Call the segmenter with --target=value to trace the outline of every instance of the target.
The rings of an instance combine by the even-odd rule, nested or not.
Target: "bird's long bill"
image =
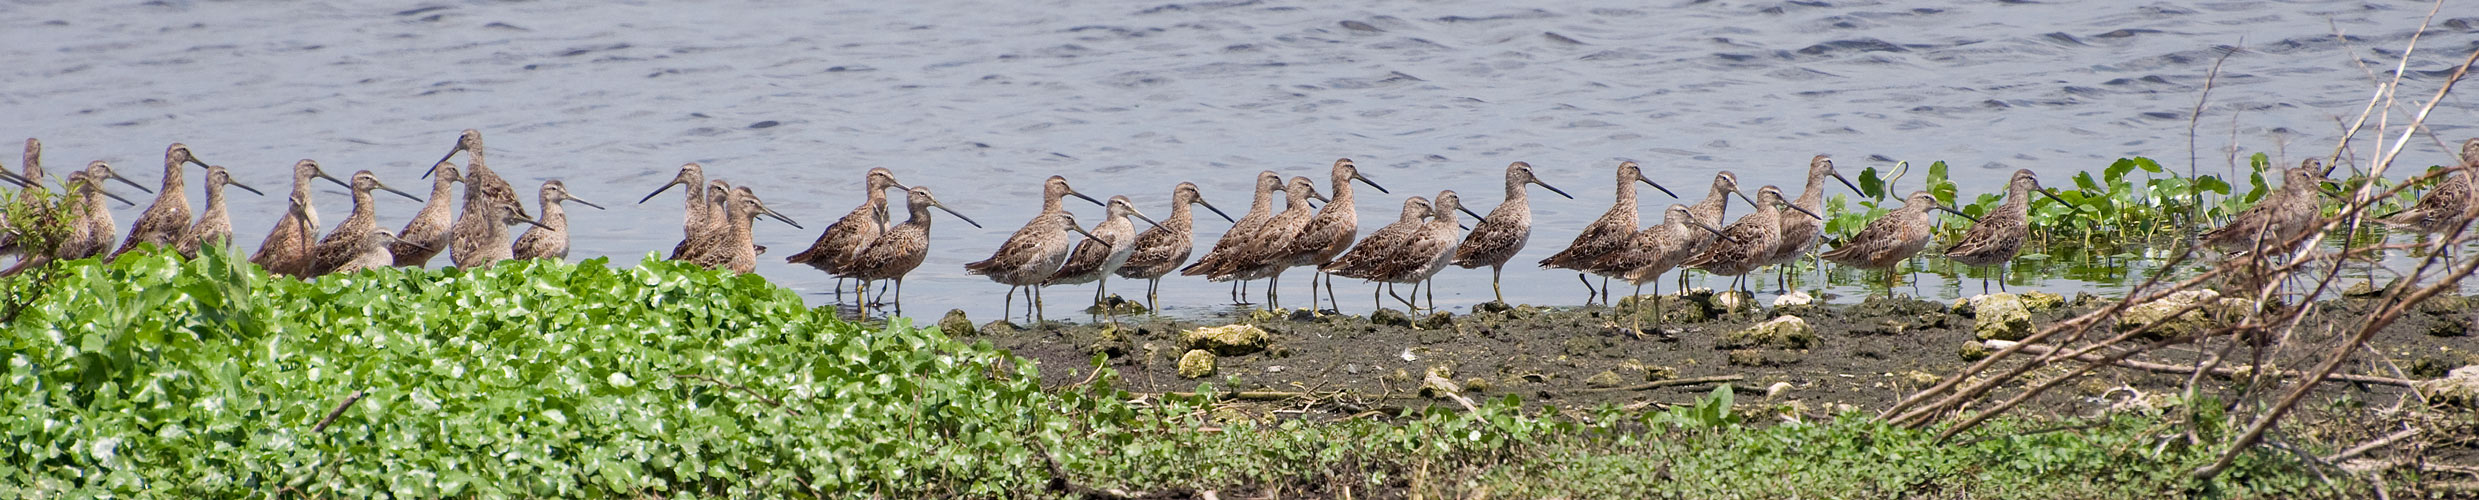
[[[1383,187],[1375,183],[1364,176],[1355,173],[1353,179],[1369,186],[1383,193],[1390,194],[1390,191]]]
[[[542,228],[546,230],[555,230],[555,229],[532,218],[521,215],[512,215],[507,216],[507,220],[520,222]]]
[[[211,166],[205,162],[192,156],[185,161],[185,163],[194,164],[202,168],[211,168]]]
[[[98,187],[97,192],[112,199],[122,202],[126,206],[135,206],[134,202],[121,196],[104,191]]]
[[[250,186],[245,185],[232,180],[228,176],[225,183],[228,185],[240,188],[244,190],[260,196],[264,196],[264,193]]]
[[[457,153],[465,151],[465,145],[461,138],[454,147],[450,151],[434,163],[420,178],[427,179],[436,172],[438,165],[445,163],[450,159],[454,157]]]
[[[602,206],[589,201],[580,199],[573,196],[569,196],[565,199],[594,208],[598,210],[608,210]]]
[[[677,177],[676,178],[660,187],[658,189],[642,198],[639,203],[641,204],[662,193],[674,186],[684,184],[684,180]]]
[[[1071,190],[1067,194],[1095,204],[1098,206],[1107,206],[1107,204],[1081,193],[1075,192]]]
[[[15,174],[0,170],[0,181],[5,181],[22,187],[27,186],[29,182],[22,177]]]
[[[2075,204],[2067,201],[2044,189],[2035,189],[2034,191],[2059,203],[2068,207],[2071,211],[2078,212],[2082,212],[2080,208]]]
[[[1066,228],[1084,236],[1089,240],[1105,249],[1116,249],[1112,244],[1093,235],[1084,229],[1071,223]]]
[[[1475,218],[1475,220],[1484,220],[1487,218],[1471,211],[1467,208],[1458,205],[1457,209],[1462,212]]]
[[[154,193],[153,190],[131,180],[107,168],[105,171],[106,175],[111,178],[150,194]]]
[[[375,186],[379,189],[402,196],[415,201],[424,201],[423,199],[402,191],[382,184],[382,185]]]
[[[1144,221],[1155,227],[1159,227],[1159,223],[1153,219],[1132,209],[1131,208],[1130,213],[1131,216]]]
[[[1738,195],[1740,199],[1744,200],[1752,207],[1756,207],[1760,209],[1762,205],[1742,191],[1735,190],[1731,193]]]
[[[1791,209],[1819,220],[1823,220],[1823,218],[1819,215],[1806,209],[1800,207],[1794,204],[1784,204],[1783,206]]]
[[[1701,221],[1693,220],[1689,220],[1688,223],[1694,227],[1700,228],[1716,235],[1717,236],[1726,236],[1722,230],[1714,227]]]
[[[414,241],[401,239],[402,238],[392,238],[395,244],[405,245],[422,251],[433,251],[431,247]]]
[[[315,176],[332,182],[347,188],[348,190],[352,189],[352,185],[347,181],[329,175],[323,171],[319,171]]]
[[[1531,182],[1547,189],[1568,199],[1574,199],[1574,197],[1560,189],[1546,183],[1534,177]],[[1668,192],[1665,188],[1664,192]]]
[[[1950,213],[1962,217],[1975,223],[1981,221],[1976,217],[1972,216],[1953,207],[1942,205],[1935,205],[1932,208]]]
[[[1236,223],[1236,220],[1229,216],[1224,212],[1215,207],[1209,203],[1205,202],[1202,198],[1196,198],[1195,203],[1203,206],[1214,213],[1223,218],[1228,222]]]
[[[1637,176],[1638,180],[1654,187],[1669,196],[1675,199],[1679,197],[1674,192],[1663,186],[1651,180],[1646,176],[1639,172]]]
[[[788,217],[769,208],[766,208],[761,205],[759,209],[763,213],[768,215],[788,225],[801,229],[805,229],[805,227]]]
[[[1832,172],[1828,174],[1838,181],[1843,184],[1853,192],[1858,193],[1862,191],[1852,182],[1837,172]]]
[[[966,216],[944,205],[933,200],[931,206],[935,207],[954,216],[963,221],[978,228],[983,228],[983,226]]]

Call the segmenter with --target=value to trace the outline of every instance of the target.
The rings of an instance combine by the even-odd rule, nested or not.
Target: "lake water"
[[[358,3],[351,2],[0,2],[0,137],[42,137],[54,173],[100,158],[151,184],[165,144],[178,141],[256,187],[281,194],[292,161],[313,157],[340,175],[366,168],[405,191],[427,191],[417,175],[467,127],[484,131],[493,165],[523,192],[550,178],[610,211],[571,206],[575,258],[609,255],[625,265],[680,238],[677,194],[633,205],[686,161],[704,162],[710,176],[748,185],[810,229],[760,222],[761,274],[826,304],[827,276],[781,262],[858,201],[863,170],[883,165],[990,227],[939,221],[929,261],[908,280],[907,312],[925,316],[960,307],[982,321],[997,316],[1005,287],[965,273],[961,264],[987,256],[1037,205],[1041,179],[1059,173],[1096,198],[1125,193],[1154,215],[1166,215],[1170,186],[1191,180],[1234,217],[1245,210],[1253,173],[1266,169],[1321,179],[1334,158],[1351,157],[1394,195],[1360,191],[1363,232],[1390,221],[1403,196],[1455,189],[1480,213],[1500,200],[1500,172],[1509,161],[1527,160],[1577,201],[1534,190],[1535,238],[1506,274],[1509,301],[1569,305],[1583,297],[1572,273],[1531,268],[1609,207],[1611,166],[1631,158],[1680,195],[1699,197],[1715,170],[1735,170],[1747,186],[1797,184],[1811,154],[1832,153],[1843,170],[1948,160],[1967,193],[1996,190],[2016,167],[2049,173],[2052,185],[2123,156],[2149,155],[2182,170],[2189,165],[2189,119],[2220,46],[2244,47],[2222,70],[2194,138],[2199,171],[2228,172],[2227,148],[2269,152],[2282,164],[2329,152],[2375,86],[2366,69],[2388,70],[2431,4],[2416,2],[1659,2],[1574,2],[1552,8],[1458,2],[723,2]],[[2424,99],[2479,39],[2479,17],[2449,8],[2420,42],[2404,95]],[[1163,298],[1173,312],[1225,308],[1227,287],[1191,278],[1166,281]],[[232,205],[239,241],[259,241],[285,200],[237,194]],[[1488,272],[1452,270],[1440,275],[1441,303],[1461,307],[1489,299]],[[2428,124],[2443,142],[2472,136],[2473,100],[2448,98]],[[2448,161],[2437,141],[2417,136],[2401,161],[2421,167]],[[1069,318],[1091,288],[1051,289],[1051,318]],[[333,221],[351,208],[342,189],[321,183],[320,208]],[[380,197],[382,226],[400,227],[418,204]],[[1960,277],[1921,289],[1930,297],[1977,292]],[[1366,310],[1367,288],[1345,282],[1345,310]],[[1206,214],[1197,244],[1206,248],[1228,225]],[[2062,290],[2113,287],[2068,276],[2039,287]],[[1304,304],[1304,273],[1293,271],[1287,303]],[[1647,189],[1648,222],[1670,200]],[[1100,208],[1071,201],[1083,221],[1100,220]],[[1847,281],[1827,288],[1849,296],[1865,289]],[[117,209],[124,225],[144,207]]]

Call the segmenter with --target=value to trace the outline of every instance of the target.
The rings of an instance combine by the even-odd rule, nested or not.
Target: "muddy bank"
[[[1055,387],[1083,380],[1095,353],[1105,354],[1128,390],[1139,392],[1193,391],[1208,381],[1221,390],[1318,392],[1343,391],[1370,407],[1414,406],[1440,400],[1419,395],[1430,374],[1454,382],[1476,398],[1515,395],[1527,403],[1572,408],[1603,404],[1680,403],[1710,391],[1711,382],[1643,389],[1649,382],[1735,375],[1742,394],[1775,392],[1757,399],[1816,414],[1844,407],[1877,410],[1966,366],[1988,336],[2003,338],[2104,306],[2112,299],[2086,295],[2067,297],[2030,292],[1975,304],[1878,297],[1846,304],[1751,304],[1702,291],[1636,305],[1630,297],[1611,307],[1484,306],[1474,314],[1407,316],[1395,309],[1362,316],[1288,310],[1190,320],[1122,314],[1116,327],[1103,320],[1071,324],[1055,320],[1038,328],[998,321],[976,324],[959,337],[985,340],[1041,363],[1043,376]],[[2370,344],[2382,357],[2361,353],[2344,366],[2344,373],[2413,378],[2439,377],[2452,368],[2479,362],[2479,342],[2471,337],[2473,299],[2451,295],[2434,300],[2380,332]],[[2096,413],[2133,397],[2182,387],[2185,376],[2105,368],[2040,402],[2048,413]],[[2283,367],[2306,366],[2375,306],[2372,299],[2346,298],[2322,302],[2292,335],[2287,348],[2265,353]],[[2157,352],[2146,359],[2161,363],[2192,363],[2197,353],[2189,344]],[[951,314],[943,325],[961,331],[970,320]],[[2350,391],[2395,394],[2393,387],[2365,385]]]

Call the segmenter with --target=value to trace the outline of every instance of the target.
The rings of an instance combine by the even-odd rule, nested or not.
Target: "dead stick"
[[[2422,433],[2425,429],[2413,427],[2386,436],[2345,450],[2323,460],[2330,462],[2338,462],[2356,457],[2371,451],[2389,446],[2404,439],[2416,436]]]
[[[1632,386],[1622,387],[1576,390],[1570,392],[1579,393],[1608,392],[1629,392],[1642,391],[1666,387],[1698,385],[1739,381],[1746,379],[1745,375],[1725,375],[1721,376],[1696,377],[1664,380]]]
[[[344,401],[335,407],[321,420],[314,426],[313,433],[322,433],[324,429],[328,427],[344,412],[367,395],[367,389],[358,390]]]
[[[2121,360],[2109,364],[2124,367],[2159,373],[2192,374],[2197,371],[2191,366],[2173,365],[2130,360]],[[2415,381],[2397,378],[2352,374],[2337,374],[2326,377],[2332,381],[2411,387]],[[2242,370],[2227,368],[2215,368],[2208,370],[2208,374],[2223,377],[2235,377],[2241,374]],[[2056,350],[2053,346],[2023,346],[2023,351],[2035,354],[2041,354]],[[2089,354],[2074,356],[2073,359],[2089,362],[2095,362],[2101,360],[2100,356]],[[2282,377],[2299,377],[2301,373],[2290,371],[2279,371],[2270,374]],[[2011,342],[1999,340],[1990,340],[1983,343],[1994,347]]]

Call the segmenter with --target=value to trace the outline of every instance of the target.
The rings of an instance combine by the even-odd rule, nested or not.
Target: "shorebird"
[[[1374,275],[1375,266],[1396,252],[1415,233],[1421,229],[1432,208],[1428,199],[1420,196],[1411,196],[1404,201],[1399,219],[1380,228],[1361,240],[1351,249],[1319,268],[1330,274],[1364,279]],[[1382,295],[1384,287],[1375,287],[1372,293],[1374,308],[1383,308]]]
[[[1537,184],[1569,199],[1574,197],[1541,181],[1534,174],[1532,167],[1524,162],[1518,161],[1510,164],[1505,171],[1505,200],[1477,223],[1471,233],[1456,249],[1451,263],[1467,269],[1489,266],[1492,270],[1492,289],[1496,302],[1504,303],[1500,282],[1503,265],[1525,246],[1529,236],[1531,218],[1525,184]]]
[[[525,215],[514,204],[498,203],[486,203],[478,207],[469,201],[467,207],[451,230],[449,255],[454,266],[461,269],[487,268],[499,261],[513,259],[513,248],[507,232],[508,227],[517,224],[527,224],[541,227],[540,223]]]
[[[1765,262],[1765,266],[1776,266],[1779,282],[1776,294],[1788,293],[1790,269],[1786,265],[1794,263],[1816,246],[1822,233],[1823,225],[1821,220],[1797,217],[1782,218],[1781,237],[1772,254]],[[1823,214],[1824,180],[1829,177],[1841,183],[1855,193],[1859,191],[1856,185],[1834,170],[1833,162],[1828,155],[1820,154],[1812,157],[1802,193],[1792,204],[1810,213]]]
[[[1915,191],[1904,198],[1902,206],[1871,222],[1858,233],[1819,256],[1824,259],[1841,265],[1863,269],[1888,271],[1888,289],[1890,295],[1892,268],[1920,252],[1934,238],[1932,209],[1944,211],[1978,221],[1967,214],[1938,202],[1932,194],[1926,191]]]
[[[1606,302],[1608,298],[1607,274],[1600,288],[1596,289],[1586,275],[1592,271],[1595,262],[1607,256],[1625,250],[1633,241],[1640,219],[1637,205],[1638,201],[1635,183],[1643,182],[1676,199],[1675,193],[1649,179],[1635,161],[1622,161],[1617,167],[1616,194],[1613,206],[1599,218],[1586,226],[1567,248],[1539,262],[1540,267],[1577,270],[1588,291],[1587,304],[1597,296]]]
[[[546,258],[558,260],[567,258],[570,238],[562,202],[571,201],[599,210],[605,209],[591,202],[574,197],[559,180],[548,180],[540,187],[539,200],[542,214],[537,227],[529,228],[515,241],[512,251],[515,258],[522,259]]]
[[[2005,264],[2018,254],[2029,234],[2029,214],[2030,194],[2037,193],[2069,207],[2074,206],[2043,189],[2031,169],[2018,169],[2008,182],[2006,201],[1980,218],[1953,244],[1944,251],[1946,257],[1964,265],[1978,267],[1997,266],[1996,273],[1999,290],[2004,291]],[[1983,279],[1983,293],[1987,291],[1988,279]]]
[[[1319,277],[1326,274],[1318,269],[1351,247],[1357,235],[1357,216],[1350,181],[1358,181],[1385,194],[1387,191],[1361,174],[1349,158],[1335,160],[1331,168],[1330,186],[1333,193],[1329,202],[1315,213],[1300,232],[1280,254],[1280,267],[1310,266],[1313,274],[1311,284],[1312,311],[1319,310],[1316,292]],[[1328,298],[1332,298],[1333,289],[1330,276],[1324,276]]]
[[[331,274],[348,274],[368,270],[393,267],[396,257],[391,249],[400,246],[418,244],[401,240],[394,233],[384,229],[377,229],[367,233],[360,244],[352,245],[353,256],[335,269]]]
[[[154,201],[133,224],[128,237],[120,247],[112,252],[105,260],[109,261],[144,244],[151,244],[164,248],[177,248],[182,234],[192,222],[191,211],[185,193],[185,164],[208,165],[194,157],[191,150],[182,143],[173,143],[166,149],[161,188]]]
[[[2426,193],[2410,208],[2376,219],[2381,223],[2400,231],[2423,234],[2448,234],[2467,228],[2475,216],[2479,216],[2479,196],[2475,196],[2474,175],[2470,170],[2479,167],[2479,138],[2471,138],[2463,144],[2459,165],[2446,169],[2433,189]],[[2439,241],[2439,252],[2452,247],[2454,242]]]
[[[505,204],[514,208],[517,215],[532,218],[522,205],[518,195],[508,183],[489,168],[485,161],[485,151],[480,133],[474,129],[466,129],[461,133],[457,142],[450,151],[434,164],[434,172],[438,164],[446,162],[460,152],[468,152],[468,162],[463,181],[467,187],[464,196],[464,211],[481,211],[477,207],[489,204]],[[433,171],[426,171],[424,177],[431,175]]]
[[[1279,308],[1278,295],[1279,275],[1288,268],[1285,261],[1291,245],[1306,227],[1315,213],[1308,200],[1332,201],[1314,190],[1313,181],[1305,177],[1293,177],[1286,186],[1286,207],[1257,229],[1257,234],[1240,246],[1234,257],[1225,261],[1208,279],[1216,281],[1228,280],[1247,281],[1270,279],[1266,291],[1268,309]]]
[[[313,276],[328,274],[358,255],[357,248],[367,243],[367,233],[380,230],[376,223],[374,190],[382,190],[418,201],[422,200],[411,195],[383,184],[371,170],[360,170],[351,175],[350,194],[353,200],[353,207],[347,218],[336,224],[328,234],[319,240],[314,248],[307,274]]]
[[[1658,284],[1652,299],[1642,297],[1642,287],[1695,256],[1692,245],[1701,235],[1720,236],[1723,232],[1697,217],[1688,205],[1673,204],[1666,208],[1662,223],[1637,231],[1624,249],[1603,257],[1592,264],[1592,271],[1598,274],[1615,274],[1636,286],[1635,318],[1637,322],[1633,331],[1641,332],[1641,305],[1647,301],[1658,301]]]
[[[1107,243],[1078,226],[1061,204],[1063,197],[1074,196],[1098,204],[1102,203],[1072,189],[1063,176],[1051,176],[1045,182],[1042,209],[1021,228],[1012,234],[991,257],[964,265],[969,274],[986,276],[994,281],[1011,286],[1005,307],[1011,310],[1016,289],[1025,288],[1036,324],[1041,321],[1042,307],[1039,293],[1040,285],[1057,272],[1067,259],[1070,249],[1069,241],[1064,235],[1068,230],[1084,235],[1087,239]]]
[[[445,162],[434,166],[433,185],[424,207],[397,234],[397,243],[391,244],[389,250],[394,257],[393,266],[422,268],[438,254],[447,248],[450,229],[456,218],[452,204],[456,201],[451,187],[462,179],[459,169]]]
[[[641,199],[639,203],[643,203],[675,186],[686,186],[684,210],[683,238],[668,258],[676,260],[684,257],[688,241],[696,239],[702,234],[713,232],[714,209],[721,201],[712,195],[714,191],[703,187],[707,184],[700,164],[692,162],[681,166],[674,178]]]
[[[831,275],[841,274],[840,263],[869,244],[885,230],[890,218],[885,189],[909,190],[897,181],[890,170],[883,168],[872,168],[865,176],[865,201],[840,219],[826,227],[818,238],[805,250],[787,257],[785,261],[795,264],[805,264]],[[842,288],[839,277],[835,290],[839,296]]]
[[[1189,182],[1182,182],[1173,188],[1173,203],[1171,215],[1138,235],[1133,244],[1134,248],[1126,262],[1116,271],[1117,275],[1124,278],[1148,280],[1146,308],[1151,311],[1159,311],[1158,288],[1160,279],[1184,264],[1194,248],[1194,219],[1192,205],[1201,205],[1230,222],[1237,222],[1203,199],[1197,186]]]
[[[1745,275],[1760,267],[1778,245],[1780,238],[1781,208],[1788,208],[1810,217],[1821,219],[1817,214],[1791,204],[1782,195],[1778,187],[1768,185],[1760,188],[1757,196],[1750,199],[1742,192],[1740,196],[1756,207],[1756,211],[1741,218],[1724,228],[1719,238],[1685,265],[1718,275],[1734,277],[1733,289],[1741,288]]]
[[[264,196],[263,192],[232,180],[228,170],[220,166],[208,166],[205,185],[206,199],[205,208],[196,222],[187,229],[178,241],[176,250],[186,258],[194,258],[201,249],[210,246],[220,246],[229,247],[233,233],[224,191],[225,186],[238,187],[253,194]]]
[[[798,223],[771,209],[747,186],[737,186],[726,195],[726,204],[723,220],[728,229],[720,237],[701,246],[706,249],[694,255],[689,261],[711,269],[727,269],[743,274],[754,272],[758,247],[754,244],[753,225],[756,216],[766,215],[797,228],[802,228]]]
[[[313,178],[325,179],[350,188],[350,184],[326,174],[316,161],[305,159],[297,162],[293,169],[291,192],[288,196],[288,211],[298,210],[307,213],[303,216],[290,216],[281,218],[249,260],[271,273],[306,278],[310,270],[316,241],[319,237],[316,228],[302,225],[304,221],[317,222],[310,182]]]
[[[53,257],[57,260],[72,260],[100,256],[112,247],[116,226],[112,215],[100,196],[102,189],[98,179],[106,177],[116,177],[104,162],[97,161],[69,179],[71,189],[77,193],[76,197],[64,202],[64,206],[72,207],[73,224],[69,233],[54,250]]]
[[[1430,202],[1429,219],[1403,238],[1392,249],[1376,248],[1380,256],[1352,269],[1333,268],[1328,270],[1339,275],[1392,284],[1410,283],[1415,287],[1411,295],[1418,297],[1422,284],[1447,267],[1456,257],[1461,225],[1455,211],[1479,217],[1461,206],[1459,196],[1451,190],[1442,191]],[[1397,296],[1409,309],[1418,310],[1415,302]],[[1431,310],[1435,310],[1433,282],[1428,293]]]
[[[32,215],[35,220],[50,220],[54,217],[53,208],[40,193],[45,190],[41,182],[46,176],[40,165],[41,145],[36,138],[27,138],[25,144],[21,166],[24,175],[16,180],[23,186],[14,202],[24,206],[22,213]],[[14,255],[25,256],[27,249],[18,228],[11,226],[8,217],[0,217],[0,255]]]
[[[947,212],[976,227],[981,227],[978,223],[940,203],[926,187],[907,188],[909,218],[902,223],[890,227],[866,246],[848,255],[836,267],[844,277],[857,279],[864,283],[877,280],[894,280],[894,314],[901,316],[901,284],[904,277],[922,263],[926,256],[932,216],[927,209],[934,207]]]
[[[1098,281],[1094,304],[1102,306],[1108,313],[1108,305],[1104,303],[1108,276],[1122,268],[1136,248],[1137,230],[1128,218],[1133,217],[1158,227],[1160,223],[1137,211],[1130,199],[1124,196],[1113,196],[1106,204],[1106,218],[1091,229],[1094,241],[1077,244],[1063,265],[1042,285],[1074,285]]]
[[[2290,247],[2316,228],[2320,205],[2319,191],[2323,168],[2321,158],[2308,158],[2298,167],[2284,170],[2284,185],[2248,209],[2232,217],[2224,227],[2208,231],[2199,236],[2199,241],[2207,246],[2229,252],[2259,252],[2274,255],[2286,255],[2297,249]]]
[[[1741,193],[1735,173],[1723,171],[1716,174],[1707,196],[1689,207],[1696,220],[1718,224],[1726,220],[1730,197]],[[1703,232],[1691,232],[1687,248],[1691,259],[1702,252],[1721,237]],[[1689,276],[1685,269],[1679,273],[1679,290],[1684,291],[1689,283]]]
[[[1180,269],[1182,276],[1209,276],[1227,261],[1233,259],[1273,216],[1272,203],[1274,192],[1284,191],[1283,180],[1277,172],[1266,170],[1258,175],[1250,209],[1231,228],[1218,238],[1214,246],[1194,263]],[[1244,282],[1234,281],[1232,289],[1232,301],[1236,304],[1247,304],[1244,297]]]

